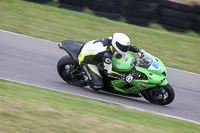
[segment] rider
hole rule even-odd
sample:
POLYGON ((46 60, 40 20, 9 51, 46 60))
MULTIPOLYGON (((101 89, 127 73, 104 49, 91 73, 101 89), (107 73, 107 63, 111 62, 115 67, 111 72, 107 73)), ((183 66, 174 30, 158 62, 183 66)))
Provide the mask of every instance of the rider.
POLYGON ((98 69, 97 64, 102 63, 103 63, 104 67, 104 71, 107 76, 112 78, 126 80, 126 82, 130 82, 133 78, 132 76, 119 73, 113 70, 112 61, 112 57, 115 51, 116 51, 123 56, 125 56, 125 55, 128 50, 133 52, 137 52, 141 51, 135 46, 134 47, 130 45, 130 40, 128 36, 122 33, 114 33, 112 37, 104 38, 87 42, 83 47, 78 57, 80 66, 81 66, 86 73, 88 77, 87 83, 93 90, 97 90, 102 89, 104 85, 103 80, 100 74, 98 69))

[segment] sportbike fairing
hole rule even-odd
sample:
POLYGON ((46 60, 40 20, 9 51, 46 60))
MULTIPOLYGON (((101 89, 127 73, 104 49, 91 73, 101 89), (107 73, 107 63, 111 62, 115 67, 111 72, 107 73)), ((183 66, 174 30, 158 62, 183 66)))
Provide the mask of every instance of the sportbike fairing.
POLYGON ((139 59, 134 58, 128 51, 124 56, 121 56, 116 52, 114 55, 112 60, 114 69, 121 72, 129 72, 134 69, 134 65, 135 65, 135 69, 146 78, 136 79, 133 80, 135 81, 132 81, 128 87, 129 88, 124 88, 128 83, 124 82, 126 81, 115 80, 111 81, 112 84, 115 89, 116 90, 125 93, 137 93, 148 88, 151 88, 157 86, 155 85, 160 85, 162 86, 167 84, 168 83, 166 79, 167 77, 166 72, 166 68, 162 62, 157 58, 155 57, 143 50, 141 55, 141 52, 140 55, 139 53, 140 57, 139 59), (136 61, 136 64, 133 63, 136 61))

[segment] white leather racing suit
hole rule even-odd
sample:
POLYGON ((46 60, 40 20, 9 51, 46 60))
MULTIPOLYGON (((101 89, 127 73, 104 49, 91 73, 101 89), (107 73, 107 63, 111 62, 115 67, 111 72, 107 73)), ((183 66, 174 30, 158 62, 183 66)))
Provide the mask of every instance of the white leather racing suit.
MULTIPOLYGON (((111 42, 112 38, 110 37, 106 38, 103 38, 98 40, 94 40, 90 41, 84 45, 78 57, 80 66, 83 68, 87 75, 89 79, 88 83, 92 89, 100 89, 104 86, 102 78, 97 67, 97 66, 99 63, 103 63, 104 67, 104 73, 109 77, 115 78, 118 79, 122 78, 122 74, 119 73, 113 70, 112 60, 113 52, 114 52, 113 49, 111 42)), ((136 52, 132 46, 131 49, 132 52, 136 52)))

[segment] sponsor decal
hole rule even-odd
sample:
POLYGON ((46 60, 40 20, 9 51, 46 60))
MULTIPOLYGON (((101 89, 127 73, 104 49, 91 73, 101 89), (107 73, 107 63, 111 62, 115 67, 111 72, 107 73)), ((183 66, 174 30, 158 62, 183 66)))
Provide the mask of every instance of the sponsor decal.
POLYGON ((144 84, 137 84, 140 86, 144 88, 147 88, 148 86, 144 84))
POLYGON ((152 64, 153 67, 157 69, 159 68, 159 64, 154 60, 152 64))
POLYGON ((122 62, 124 62, 126 54, 126 52, 123 56, 123 58, 122 62))

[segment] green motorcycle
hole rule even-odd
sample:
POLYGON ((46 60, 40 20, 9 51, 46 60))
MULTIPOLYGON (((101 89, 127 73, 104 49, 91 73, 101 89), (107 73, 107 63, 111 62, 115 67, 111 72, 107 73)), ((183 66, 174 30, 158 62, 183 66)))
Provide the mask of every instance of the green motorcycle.
MULTIPOLYGON (((117 80, 106 76, 103 71, 103 64, 99 64, 99 71, 103 79, 105 86, 102 90, 123 95, 137 97, 141 97, 141 95, 147 100, 152 103, 161 105, 165 105, 169 104, 174 100, 175 94, 173 89, 166 79, 167 78, 167 74, 165 65, 156 57, 143 50, 139 53, 139 57, 138 59, 131 55, 128 51, 125 56, 122 56, 116 52, 114 54, 112 59, 112 63, 115 70, 121 73, 130 74, 134 79, 129 83, 123 80, 117 80)), ((68 83, 73 85, 80 86, 86 86, 87 84, 85 80, 86 75, 80 67, 78 63, 78 56, 81 49, 85 43, 69 40, 64 40, 59 46, 60 48, 65 50, 69 55, 64 56, 58 61, 57 66, 57 70, 61 78, 68 83)))

